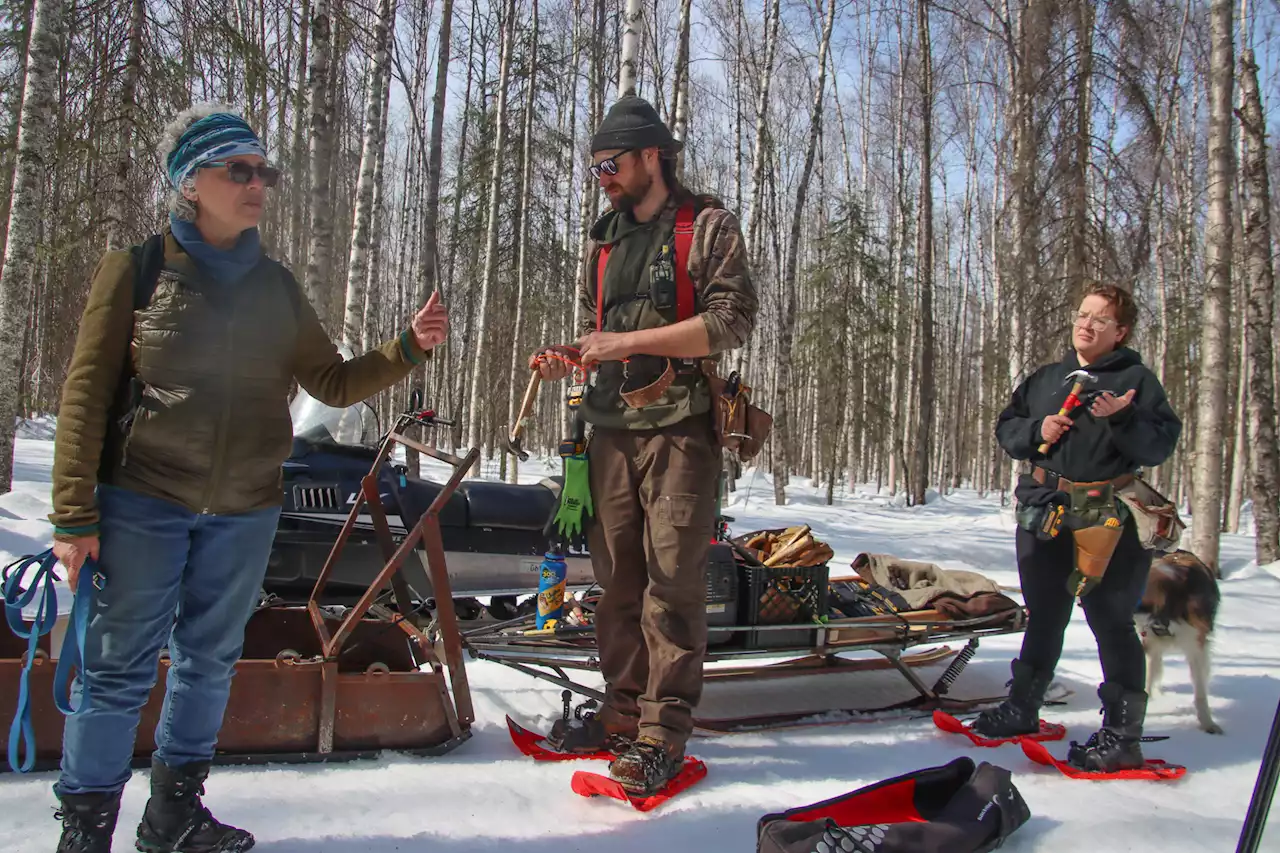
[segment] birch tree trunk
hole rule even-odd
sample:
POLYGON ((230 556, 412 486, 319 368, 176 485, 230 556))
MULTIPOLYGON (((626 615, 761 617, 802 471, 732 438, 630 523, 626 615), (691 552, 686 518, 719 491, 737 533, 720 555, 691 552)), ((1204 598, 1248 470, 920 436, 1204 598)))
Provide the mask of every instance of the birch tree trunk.
MULTIPOLYGON (((681 0, 681 9, 678 30, 678 46, 675 70, 675 78, 673 98, 674 109, 673 136, 678 140, 685 141, 687 135, 689 87, 689 53, 691 0, 681 0)), ((683 147, 677 156, 676 173, 678 177, 683 178, 685 161, 687 149, 683 147)))
POLYGON ((311 64, 309 72, 309 113, 311 181, 310 220, 310 241, 304 285, 306 295, 323 321, 326 317, 329 275, 332 252, 333 225, 330 184, 333 148, 332 105, 329 99, 331 54, 333 49, 330 10, 332 0, 312 0, 311 37, 311 64))
POLYGON ((365 111, 363 141, 347 277, 343 332, 343 342, 355 352, 362 343, 364 324, 364 290, 368 275, 368 265, 371 239, 375 172, 378 158, 384 144, 382 114, 384 100, 383 87, 389 82, 386 72, 390 40, 394 27, 393 18, 396 8, 392 0, 380 0, 368 64, 369 86, 365 111))
POLYGON ((829 0, 818 58, 818 77, 805 159, 798 181, 797 196, 793 211, 782 281, 782 316, 779 331, 777 366, 777 391, 774 401, 774 426, 777 436, 773 443, 773 467, 775 502, 779 505, 785 504, 788 467, 789 405, 791 396, 792 352, 796 320, 796 284, 800 236, 808 187, 811 176, 822 123, 826 73, 826 60, 835 14, 835 0, 829 0))
POLYGON ((637 70, 640 58, 640 45, 643 22, 643 11, 642 0, 626 0, 620 54, 618 98, 636 95, 637 70))
POLYGON ((292 176, 297 185, 291 190, 289 263, 296 269, 302 269, 305 278, 305 253, 308 241, 304 238, 303 229, 305 204, 304 179, 309 176, 308 165, 308 148, 304 141, 304 117, 307 106, 307 79, 308 51, 310 40, 310 0, 302 0, 298 33, 299 53, 294 101, 294 133, 292 143, 292 176))
POLYGON ((1276 416, 1272 365, 1275 330, 1273 323, 1275 310, 1271 210, 1265 123, 1257 77, 1258 68, 1251 48, 1242 51, 1240 79, 1244 98, 1241 121, 1246 143, 1246 156, 1243 166, 1248 190, 1244 230, 1249 288, 1247 310, 1247 345, 1249 349, 1248 405, 1249 441, 1252 456, 1251 483, 1255 524, 1255 552, 1257 564, 1263 565, 1280 560, 1280 463, 1277 451, 1276 416))
POLYGON ((468 429, 467 446, 471 448, 480 446, 484 436, 484 413, 481 409, 481 392, 486 361, 485 347, 489 324, 488 312, 490 295, 494 287, 498 261, 498 227, 501 181, 504 164, 502 154, 505 143, 507 118, 508 86, 515 26, 515 1, 509 0, 504 5, 505 10, 502 25, 502 44, 497 88, 498 98, 489 187, 485 258, 476 316, 476 337, 472 352, 473 358, 471 387, 468 411, 468 429))
POLYGON ((16 418, 24 415, 20 392, 24 335, 31 311, 30 286, 36 270, 36 251, 40 228, 42 187, 51 167, 48 134, 54 118, 57 62, 63 48, 64 9, 60 0, 34 0, 26 66, 26 76, 20 117, 3 268, 0 268, 0 494, 7 494, 12 488, 16 418))
POLYGON ((1227 412, 1227 383, 1221 380, 1229 374, 1230 343, 1231 259, 1233 231, 1232 198, 1235 166, 1232 145, 1232 111, 1234 72, 1233 3, 1229 0, 1212 0, 1210 7, 1209 112, 1209 147, 1208 212, 1205 237, 1206 290, 1203 305, 1202 337, 1196 412, 1195 460, 1192 473, 1192 500, 1193 532, 1191 550, 1212 570, 1218 567, 1223 495, 1223 461, 1224 429, 1227 412))
MULTIPOLYGON (((537 98, 539 21, 538 0, 532 0, 532 19, 529 54, 529 75, 524 113, 520 194, 517 270, 517 287, 514 328, 511 353, 511 382, 509 390, 507 429, 515 428, 517 409, 522 397, 522 386, 529 374, 522 344, 522 332, 527 271, 530 207, 530 192, 534 127, 533 118, 537 98)), ((509 459, 508 482, 518 483, 518 457, 511 455, 509 459)))
POLYGON ((144 38, 147 18, 144 0, 132 0, 128 53, 122 77, 119 137, 112 195, 106 218, 106 247, 109 252, 124 245, 123 226, 131 193, 129 184, 137 119, 136 94, 141 64, 141 46, 144 38))
POLYGON ((759 237, 760 232, 762 183, 764 165, 766 157, 765 144, 769 98, 780 13, 780 0, 772 0, 770 15, 766 24, 763 67, 761 72, 757 101, 757 121, 752 152, 751 200, 748 225, 747 242, 753 264, 757 264, 762 256, 763 241, 759 237))
POLYGON ((914 505, 924 505, 929 479, 929 466, 935 385, 933 362, 933 316, 932 299, 933 253, 932 140, 933 78, 928 6, 929 0, 918 0, 919 32, 921 51, 920 91, 921 99, 921 133, 920 218, 917 275, 919 292, 920 332, 919 346, 915 350, 919 366, 917 373, 920 400, 916 423, 913 472, 911 478, 914 505))

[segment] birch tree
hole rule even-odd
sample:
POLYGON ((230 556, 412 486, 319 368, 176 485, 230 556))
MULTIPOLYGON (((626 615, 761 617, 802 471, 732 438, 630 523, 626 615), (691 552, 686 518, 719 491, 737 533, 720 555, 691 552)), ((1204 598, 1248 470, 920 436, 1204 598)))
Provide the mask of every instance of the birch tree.
POLYGON ((1209 204, 1205 238, 1206 289, 1204 298, 1196 414, 1195 460, 1192 470, 1192 497, 1193 533, 1191 549, 1210 568, 1218 567, 1223 494, 1223 462, 1224 430, 1227 412, 1230 341, 1231 262, 1233 234, 1232 191, 1236 176, 1232 140, 1232 114, 1234 71, 1233 3, 1229 0, 1212 0, 1209 11, 1210 41, 1209 68, 1209 204))
POLYGON ((31 283, 35 271, 41 209, 41 189, 51 167, 48 131, 54 119, 57 62, 63 47, 64 10, 60 0, 33 0, 24 90, 17 138, 15 163, 3 265, 0 269, 0 494, 8 493, 12 487, 16 416, 23 409, 19 396, 23 340, 31 305, 31 283))
POLYGON ((620 54, 618 96, 621 98, 636 95, 637 72, 639 63, 641 35, 643 28, 643 11, 642 0, 625 0, 625 6, 620 54))
POLYGON ((347 276, 343 332, 343 342, 354 351, 360 348, 363 339, 365 292, 371 246, 371 235, 374 231, 373 210, 376 165, 385 143, 383 122, 384 86, 389 86, 388 68, 390 43, 394 32, 395 3, 390 0, 380 0, 375 21, 375 28, 368 63, 369 87, 365 111, 363 141, 356 197, 356 205, 347 276))
POLYGON ((1248 395, 1249 443, 1253 462, 1251 482, 1255 523, 1255 553, 1258 564, 1263 565, 1280 560, 1280 467, 1278 463, 1273 363, 1275 301, 1272 244, 1271 201, 1265 126, 1257 75, 1258 68, 1252 49, 1242 50, 1240 79, 1243 97, 1241 125, 1245 142, 1244 174, 1248 191, 1245 202, 1244 241, 1247 254, 1246 264, 1249 287, 1247 309, 1247 345, 1249 354, 1248 395))

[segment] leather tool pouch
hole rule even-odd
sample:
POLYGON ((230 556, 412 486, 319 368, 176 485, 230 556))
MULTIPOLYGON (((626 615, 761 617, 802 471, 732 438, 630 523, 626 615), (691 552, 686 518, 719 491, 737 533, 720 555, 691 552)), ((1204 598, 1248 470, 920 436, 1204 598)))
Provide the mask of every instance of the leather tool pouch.
POLYGON ((1117 493, 1117 498, 1125 504, 1134 520, 1137 534, 1141 545, 1147 549, 1167 552, 1178 548, 1185 525, 1181 519, 1175 505, 1140 478, 1136 478, 1117 493))
POLYGON ((702 365, 703 374, 707 377, 711 399, 711 411, 716 438, 719 445, 735 454, 741 461, 746 462, 758 454, 767 440, 772 428, 772 416, 750 402, 752 388, 741 382, 739 375, 735 371, 726 379, 719 376, 712 360, 703 360, 702 365))

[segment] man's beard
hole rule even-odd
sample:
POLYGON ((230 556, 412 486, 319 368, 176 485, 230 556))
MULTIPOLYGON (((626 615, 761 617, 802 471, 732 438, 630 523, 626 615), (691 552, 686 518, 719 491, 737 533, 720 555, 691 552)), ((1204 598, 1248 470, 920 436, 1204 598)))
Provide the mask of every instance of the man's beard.
POLYGON ((625 188, 617 197, 611 197, 611 203, 614 209, 622 213, 631 213, 638 204, 642 202, 652 186, 652 178, 646 176, 643 185, 635 189, 625 188))

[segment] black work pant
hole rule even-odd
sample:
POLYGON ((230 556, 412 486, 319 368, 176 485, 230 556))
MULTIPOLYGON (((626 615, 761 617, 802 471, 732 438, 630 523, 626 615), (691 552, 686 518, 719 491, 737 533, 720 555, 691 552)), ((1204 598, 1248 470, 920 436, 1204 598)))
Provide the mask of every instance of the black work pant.
MULTIPOLYGON (((1081 598, 1086 618, 1095 638, 1105 681, 1121 684, 1126 690, 1141 691, 1145 689, 1145 656, 1134 622, 1134 614, 1142 598, 1151 561, 1151 552, 1141 547, 1132 521, 1128 521, 1111 560, 1100 584, 1081 598)), ((1037 539, 1035 534, 1018 527, 1016 534, 1017 560, 1023 595, 1029 614, 1021 652, 1021 660, 1041 671, 1054 671, 1062 652, 1065 632, 1077 599, 1067 589, 1068 578, 1074 567, 1074 539, 1066 528, 1054 539, 1047 542, 1037 539)))

